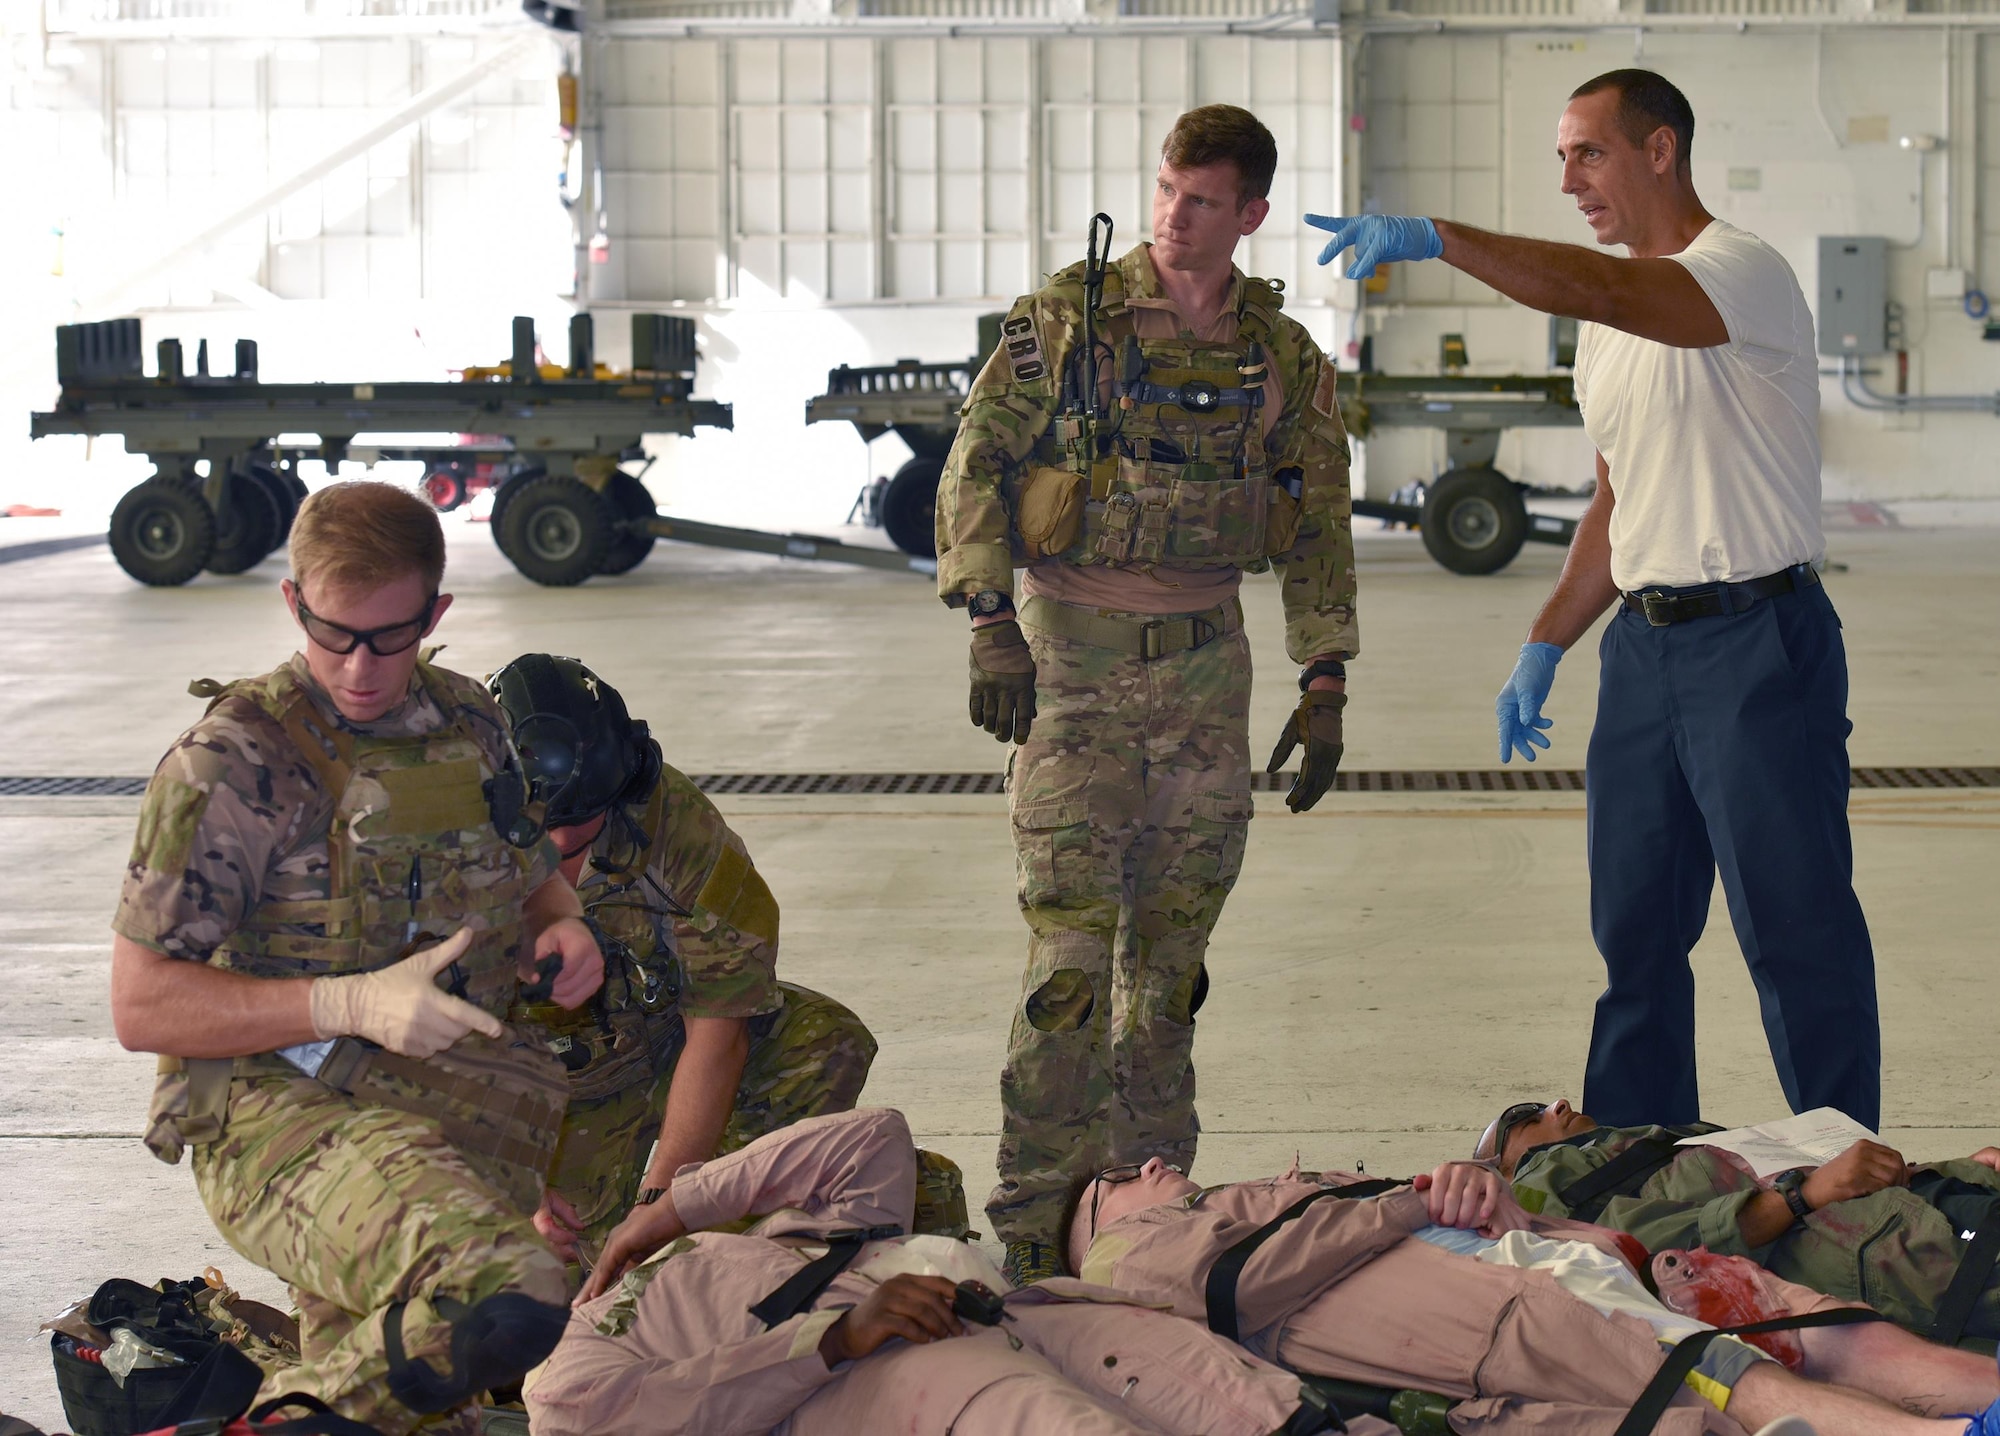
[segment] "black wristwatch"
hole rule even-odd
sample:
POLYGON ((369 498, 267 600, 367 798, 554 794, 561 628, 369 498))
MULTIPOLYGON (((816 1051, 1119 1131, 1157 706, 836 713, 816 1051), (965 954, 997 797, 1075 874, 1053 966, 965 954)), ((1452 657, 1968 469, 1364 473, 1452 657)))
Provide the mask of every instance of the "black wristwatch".
POLYGON ((1014 606, 1010 596, 997 590, 983 590, 970 595, 966 606, 970 615, 974 617, 985 617, 1012 610, 1014 606))
POLYGON ((1801 1221, 1810 1216, 1814 1210, 1803 1194, 1803 1187, 1813 1168, 1796 1168, 1778 1175, 1773 1184, 1773 1189, 1782 1195, 1795 1218, 1801 1221))
POLYGON ((1318 659, 1302 670, 1299 680, 1299 688, 1302 693, 1307 691, 1314 680, 1321 677, 1339 678, 1344 681, 1346 674, 1344 662, 1332 659, 1318 659))

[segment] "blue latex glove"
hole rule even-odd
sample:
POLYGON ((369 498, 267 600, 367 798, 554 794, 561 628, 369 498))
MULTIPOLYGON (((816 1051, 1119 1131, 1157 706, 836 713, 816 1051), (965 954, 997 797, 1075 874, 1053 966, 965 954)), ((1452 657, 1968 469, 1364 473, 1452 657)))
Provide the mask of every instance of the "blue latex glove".
POLYGON ((1563 650, 1552 644, 1532 642, 1523 645, 1514 671, 1496 699, 1500 760, 1505 765, 1516 752, 1528 762, 1536 761, 1535 747, 1547 749, 1551 742, 1541 733, 1554 723, 1540 712, 1548 697, 1563 650))
POLYGON ((1323 248, 1317 263, 1325 266, 1350 245, 1354 251, 1353 262, 1345 273, 1348 279, 1365 279, 1373 275, 1377 264, 1440 258, 1444 247, 1434 224, 1430 218, 1371 214, 1352 217, 1335 217, 1307 214, 1303 218, 1307 225, 1332 232, 1334 238, 1323 248))

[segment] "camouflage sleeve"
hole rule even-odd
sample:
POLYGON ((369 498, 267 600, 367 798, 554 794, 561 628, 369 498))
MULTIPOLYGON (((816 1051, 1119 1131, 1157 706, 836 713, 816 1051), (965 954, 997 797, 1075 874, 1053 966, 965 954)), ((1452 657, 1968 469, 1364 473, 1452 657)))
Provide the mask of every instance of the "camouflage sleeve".
POLYGON ((224 702, 178 739, 159 764, 143 799, 133 848, 112 926, 117 933, 166 956, 205 961, 259 901, 267 875, 302 835, 324 829, 332 803, 279 728, 249 703, 224 702))
MULTIPOLYGON (((1606 1203, 1595 1223, 1632 1235, 1651 1251, 1704 1245, 1721 1254, 1748 1255, 1737 1224, 1742 1207, 1759 1190, 1753 1179, 1706 1148, 1689 1148, 1631 1197, 1615 1197, 1606 1203)), ((1586 1148, 1553 1146, 1534 1153, 1522 1163, 1513 1180, 1517 1198, 1525 1209, 1549 1216, 1570 1216, 1570 1211, 1556 1194, 1603 1165, 1603 1153, 1586 1148)))
POLYGON ((1018 300, 1002 325, 1001 343, 983 366, 961 411, 961 423, 941 475, 935 515, 938 592, 947 605, 961 608, 970 594, 987 590, 1012 593, 1013 571, 1009 516, 1001 485, 1027 461, 1045 435, 1059 405, 1059 370, 1081 315, 1074 305, 1046 289, 1018 300))
POLYGON ((1512 1181, 1517 1201, 1527 1211, 1553 1217, 1568 1217, 1570 1210, 1556 1194, 1601 1164, 1584 1150, 1570 1146, 1551 1146, 1533 1152, 1521 1160, 1512 1181))
POLYGON ((1352 531, 1349 442, 1337 406, 1337 367, 1310 338, 1299 332, 1296 353, 1280 377, 1286 396, 1286 412, 1272 436, 1276 467, 1302 469, 1302 508, 1297 538, 1291 551, 1272 560, 1281 584, 1287 651, 1293 661, 1304 664, 1319 656, 1344 652, 1351 658, 1360 652, 1356 607, 1356 578, 1352 531))
POLYGON ((661 780, 668 789, 660 832, 654 834, 653 876, 687 912, 675 918, 675 943, 682 974, 681 1009, 685 1016, 748 1018, 777 1010, 782 1004, 775 973, 780 917, 775 899, 752 863, 742 841, 711 802, 686 776, 667 766, 661 780))

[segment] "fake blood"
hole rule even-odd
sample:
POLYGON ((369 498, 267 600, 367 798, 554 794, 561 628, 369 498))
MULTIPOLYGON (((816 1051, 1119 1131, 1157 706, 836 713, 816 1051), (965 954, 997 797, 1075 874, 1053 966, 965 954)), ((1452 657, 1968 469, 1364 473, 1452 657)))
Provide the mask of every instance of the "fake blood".
MULTIPOLYGON (((1652 1271, 1662 1301, 1674 1311, 1717 1327, 1737 1326, 1782 1317, 1790 1314, 1765 1279, 1763 1269, 1743 1257, 1717 1255, 1704 1248, 1663 1251, 1653 1259, 1652 1271)), ((1797 1332, 1784 1331, 1749 1335, 1740 1338, 1770 1354, 1795 1373, 1804 1367, 1804 1346, 1797 1332)))

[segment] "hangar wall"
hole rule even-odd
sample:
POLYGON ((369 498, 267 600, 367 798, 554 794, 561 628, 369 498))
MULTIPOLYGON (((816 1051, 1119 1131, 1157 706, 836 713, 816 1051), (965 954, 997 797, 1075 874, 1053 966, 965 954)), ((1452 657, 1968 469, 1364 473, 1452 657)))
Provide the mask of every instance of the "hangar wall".
MULTIPOLYGON (((683 304, 702 318, 709 390, 738 404, 739 432, 677 443, 663 476, 665 498, 720 517, 791 505, 831 523, 861 480, 900 461, 893 438, 865 457, 851 432, 799 425, 799 406, 834 364, 969 353, 975 315, 1076 255, 1092 207, 1113 212, 1122 243, 1141 236, 1152 145, 1179 108, 1215 99, 1251 102, 1277 131, 1284 156, 1270 225, 1244 251, 1248 268, 1291 280, 1293 308, 1336 353, 1356 337, 1355 287, 1310 264, 1318 243, 1295 216, 1348 203, 1437 212, 1555 238, 1588 239, 1557 183, 1550 142, 1563 96, 1581 77, 1638 59, 1680 79, 1700 116, 1696 176, 1713 209, 1776 242, 1813 296, 1818 233, 1880 233, 1893 239, 1891 291, 1904 306, 1912 390, 1950 394, 2000 389, 2000 352, 1951 300, 1926 301, 1926 271, 2000 265, 1999 87, 1994 37, 1936 25, 1801 28, 1580 30, 1528 17, 1387 30, 1174 33, 1018 33, 967 14, 946 34, 844 34, 835 15, 809 36, 775 16, 761 33, 624 34, 585 45, 585 144, 602 121, 605 262, 579 258, 557 191, 553 37, 446 109, 293 195, 189 264, 122 297, 148 314, 148 336, 258 337, 270 375, 395 377, 502 355, 507 314, 532 313, 557 335, 579 271, 609 359, 622 358, 622 309, 683 304), (1897 146, 1902 134, 1936 134, 1943 145, 1926 156, 1897 146)), ((47 400, 49 327, 77 313, 161 237, 183 234, 429 87, 488 59, 509 34, 436 26, 256 40, 103 21, 48 36, 33 63, 12 44, 5 163, 13 182, 0 233, 25 282, 0 317, 2 395, 13 409, 47 400)), ((1826 385, 1828 496, 1864 499, 2000 497, 1987 415, 1864 415, 1826 385)), ((1435 368, 1439 333, 1465 333, 1477 372, 1541 366, 1544 324, 1440 266, 1405 266, 1362 317, 1381 367, 1435 368)), ((1519 478, 1566 486, 1588 474, 1588 446, 1575 434, 1511 435, 1499 461, 1519 478)), ((1442 446, 1417 433, 1378 439, 1367 457, 1371 492, 1435 472, 1442 446)), ((595 225, 584 174, 572 171, 586 240, 595 225)), ((29 460, 11 425, 0 445, 29 460)))

